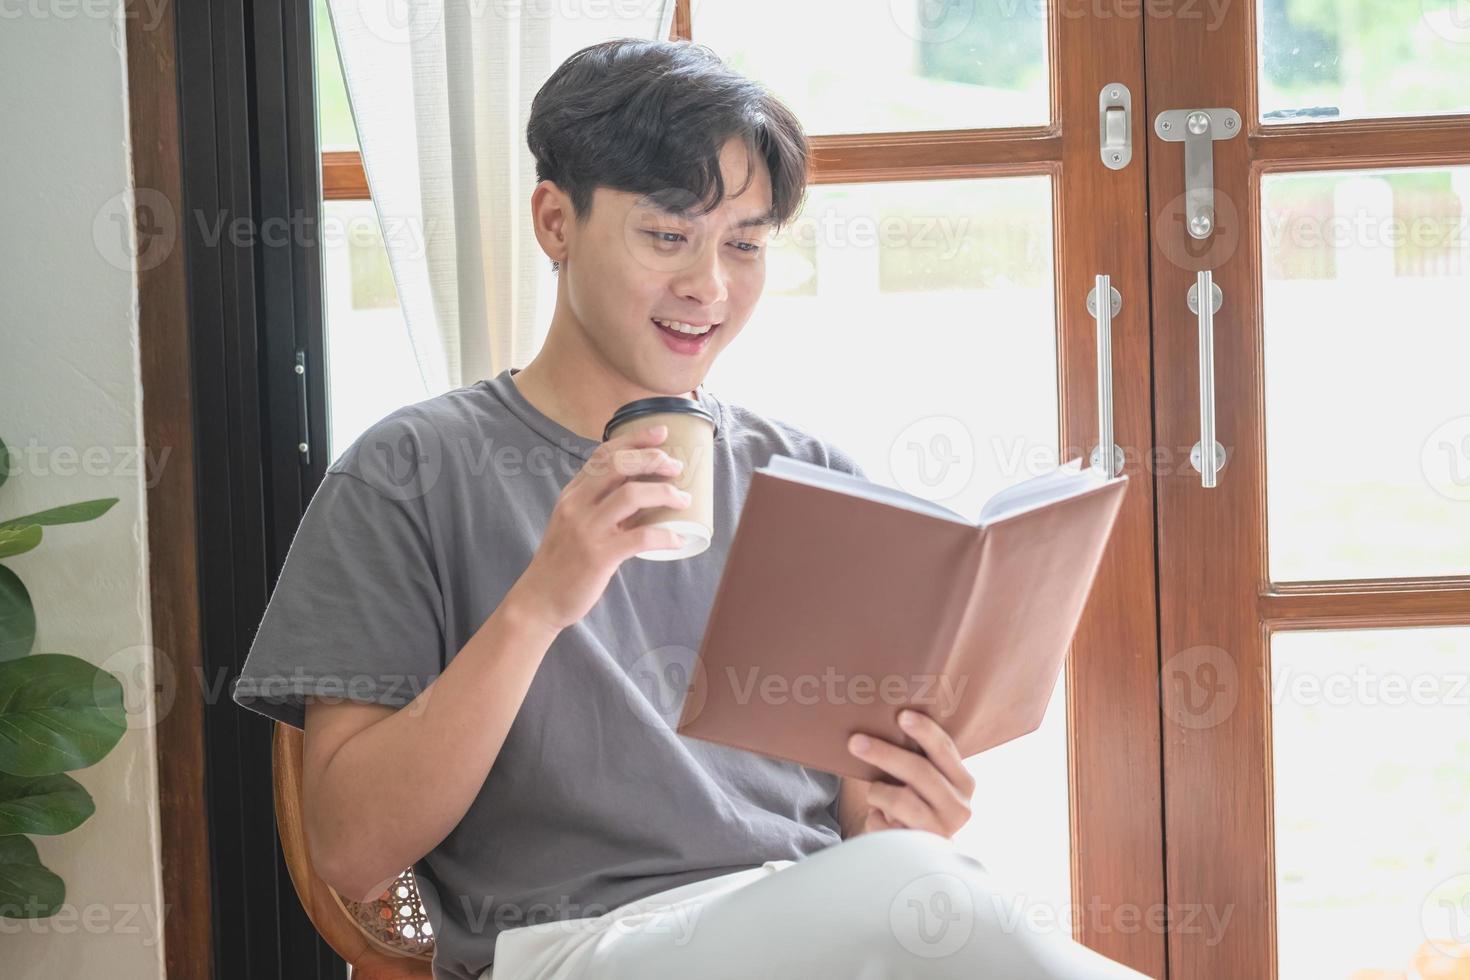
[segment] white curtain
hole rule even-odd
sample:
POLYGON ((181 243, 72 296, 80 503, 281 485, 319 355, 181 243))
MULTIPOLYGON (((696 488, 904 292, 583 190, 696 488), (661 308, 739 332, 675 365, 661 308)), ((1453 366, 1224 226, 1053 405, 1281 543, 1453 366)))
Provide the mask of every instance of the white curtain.
POLYGON ((488 377, 509 366, 522 367, 536 351, 550 318, 555 289, 549 263, 533 237, 528 201, 535 184, 534 160, 526 146, 525 129, 532 98, 548 76, 571 52, 611 37, 668 37, 675 0, 329 0, 329 9, 370 188, 419 369, 430 395, 488 377))

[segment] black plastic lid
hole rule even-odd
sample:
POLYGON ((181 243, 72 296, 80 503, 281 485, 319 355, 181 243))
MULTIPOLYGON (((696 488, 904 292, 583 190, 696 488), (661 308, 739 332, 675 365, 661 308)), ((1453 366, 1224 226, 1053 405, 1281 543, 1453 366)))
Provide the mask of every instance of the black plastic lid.
POLYGON ((680 412, 697 416, 705 419, 710 422, 712 427, 717 426, 716 420, 699 402, 680 396, 656 396, 636 400, 619 407, 605 426, 603 433, 603 441, 607 440, 612 429, 628 420, 639 416, 658 413, 680 412))

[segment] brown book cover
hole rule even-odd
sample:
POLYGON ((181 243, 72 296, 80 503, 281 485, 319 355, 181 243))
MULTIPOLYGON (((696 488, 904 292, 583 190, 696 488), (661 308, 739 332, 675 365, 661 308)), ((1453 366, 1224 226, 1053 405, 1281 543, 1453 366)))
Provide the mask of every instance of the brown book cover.
POLYGON ((966 758, 1037 729, 1057 681, 1126 489, 1126 476, 1107 479, 1074 463, 1002 491, 988 501, 977 524, 935 503, 812 464, 778 457, 754 473, 710 613, 676 731, 855 778, 890 778, 846 748, 849 735, 862 731, 911 748, 917 745, 897 724, 898 711, 912 706, 941 722, 966 758))

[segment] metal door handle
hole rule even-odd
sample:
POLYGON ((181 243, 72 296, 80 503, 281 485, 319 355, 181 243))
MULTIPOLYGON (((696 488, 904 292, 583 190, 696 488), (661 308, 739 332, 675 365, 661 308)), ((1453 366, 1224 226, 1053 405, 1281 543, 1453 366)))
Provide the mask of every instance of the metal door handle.
POLYGON ((1213 315, 1223 305, 1223 292, 1213 281, 1211 270, 1198 271, 1196 284, 1190 288, 1187 299, 1190 310, 1198 315, 1199 409, 1200 440, 1191 450, 1191 464, 1201 475, 1203 488, 1214 488, 1217 484, 1217 474, 1225 464, 1225 450, 1215 439, 1215 420, 1213 315), (1213 448, 1208 454, 1202 450, 1205 445, 1213 448), (1200 296, 1210 297, 1208 302, 1200 302, 1200 296))
POLYGON ((1111 340, 1112 332, 1112 317, 1120 311, 1122 303, 1121 293, 1110 285, 1110 275, 1096 275, 1094 288, 1087 296, 1087 309, 1096 321, 1097 385, 1099 440, 1090 457, 1091 466, 1101 470, 1105 477, 1112 478, 1120 473, 1124 463, 1123 452, 1114 443, 1111 340), (1108 302, 1098 302, 1099 297, 1108 297, 1108 302), (1109 447, 1110 451, 1104 453, 1101 447, 1109 447))

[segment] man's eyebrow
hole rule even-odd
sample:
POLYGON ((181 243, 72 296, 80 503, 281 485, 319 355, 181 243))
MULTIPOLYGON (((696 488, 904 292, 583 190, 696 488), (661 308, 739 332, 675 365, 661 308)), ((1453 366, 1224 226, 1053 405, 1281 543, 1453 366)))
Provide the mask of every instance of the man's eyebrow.
POLYGON ((743 228, 748 227, 764 225, 774 225, 776 222, 776 218, 773 212, 768 212, 763 214, 745 218, 737 223, 737 227, 743 228))
MULTIPOLYGON (((687 219, 687 212, 680 211, 670 208, 657 199, 654 194, 645 194, 634 201, 635 208, 645 208, 657 211, 665 215, 683 219, 687 219)), ((736 222, 735 227, 740 228, 775 225, 776 217, 773 210, 761 214, 747 217, 736 222)))

